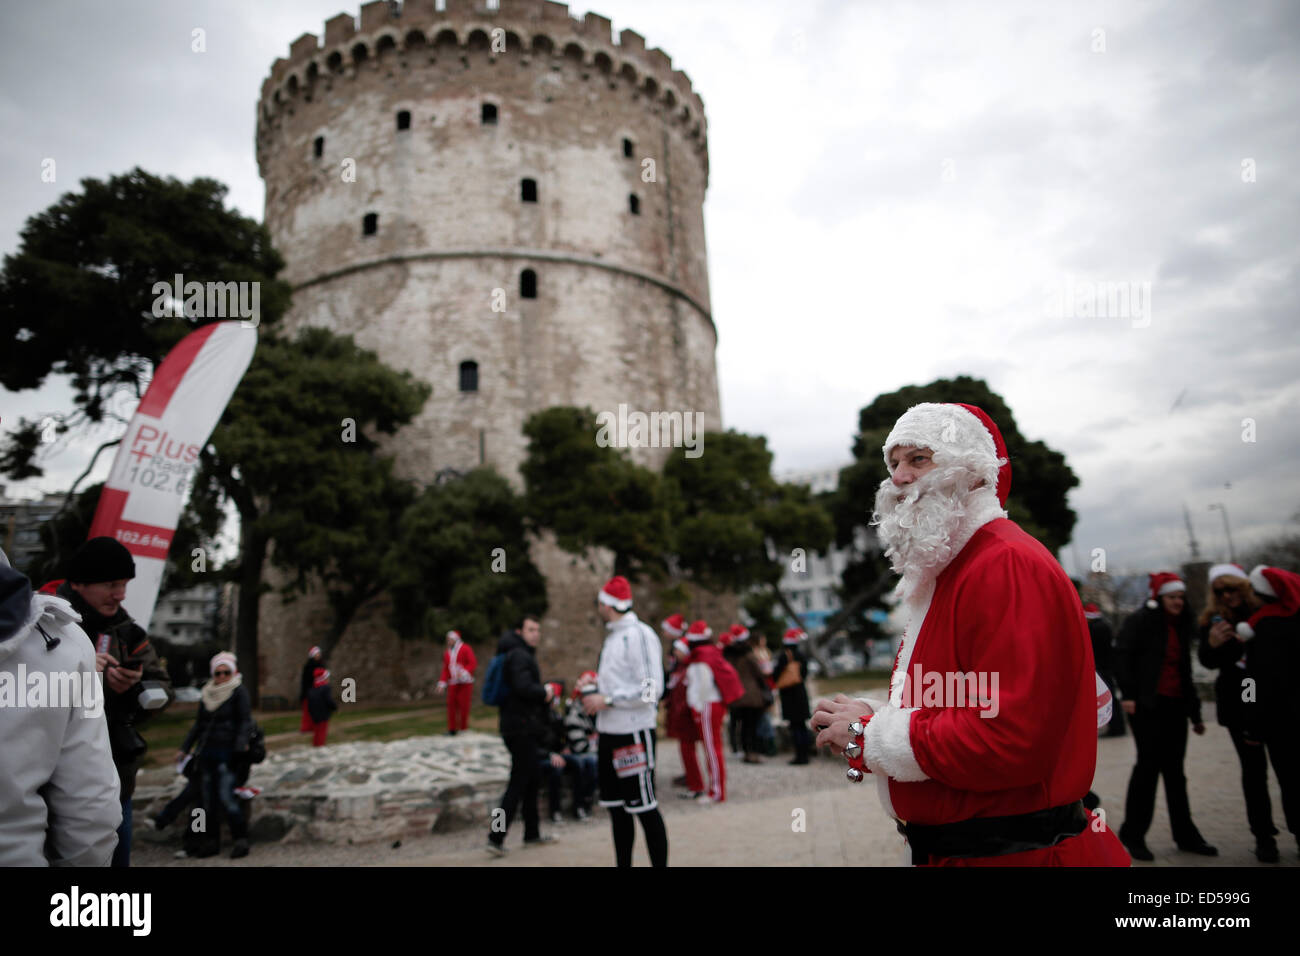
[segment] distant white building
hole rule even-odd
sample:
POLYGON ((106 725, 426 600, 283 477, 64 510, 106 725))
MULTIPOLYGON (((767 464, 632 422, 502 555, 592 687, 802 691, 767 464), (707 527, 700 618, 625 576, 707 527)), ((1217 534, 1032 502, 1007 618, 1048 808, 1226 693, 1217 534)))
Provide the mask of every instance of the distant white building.
MULTIPOLYGON (((66 496, 61 494, 47 494, 39 499, 12 499, 7 497, 6 486, 0 484, 0 544, 13 568, 25 572, 30 561, 42 551, 39 528, 56 514, 64 503, 66 496)), ((34 582, 35 587, 45 582, 34 582)))
POLYGON ((220 590, 217 584, 203 584, 191 588, 171 591, 159 596, 149 628, 149 634, 163 638, 175 644, 196 644, 216 641, 220 590))
MULTIPOLYGON (((785 569, 778 586, 800 618, 800 626, 809 632, 821 630, 831 617, 842 608, 838 593, 844 570, 852 558, 852 550, 833 547, 824 555, 810 553, 805 556, 806 569, 794 572, 788 555, 782 556, 785 569)), ((840 470, 849 464, 814 470, 790 471, 775 475, 781 483, 805 485, 815 494, 836 490, 838 486, 840 470)), ((870 536, 863 532, 857 545, 864 549, 871 546, 870 536)))

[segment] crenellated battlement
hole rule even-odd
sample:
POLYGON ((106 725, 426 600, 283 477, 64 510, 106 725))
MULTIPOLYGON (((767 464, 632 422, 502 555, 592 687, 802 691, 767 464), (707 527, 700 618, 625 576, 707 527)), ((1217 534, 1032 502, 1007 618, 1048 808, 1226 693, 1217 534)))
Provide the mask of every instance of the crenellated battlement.
POLYGON ((659 48, 647 50, 644 38, 630 29, 621 30, 615 43, 610 19, 590 12, 581 19, 569 16, 567 4, 543 0, 499 0, 499 9, 488 9, 481 0, 445 0, 445 10, 437 11, 435 0, 406 0, 400 6, 383 0, 362 4, 359 21, 345 12, 326 21, 323 37, 307 32, 291 43, 288 58, 277 58, 263 84, 259 105, 259 127, 302 96, 310 96, 314 86, 328 76, 345 76, 392 54, 438 56, 440 51, 483 52, 491 59, 518 54, 530 61, 576 64, 587 75, 608 77, 611 84, 625 84, 659 108, 704 150, 707 132, 703 103, 685 72, 673 69, 671 58, 659 48), (504 29, 505 53, 492 51, 493 30, 504 29))

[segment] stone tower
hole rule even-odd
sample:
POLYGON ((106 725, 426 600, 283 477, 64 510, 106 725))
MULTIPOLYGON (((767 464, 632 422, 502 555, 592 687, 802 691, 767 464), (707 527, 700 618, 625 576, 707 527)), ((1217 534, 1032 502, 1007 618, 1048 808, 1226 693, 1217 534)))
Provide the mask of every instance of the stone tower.
MULTIPOLYGON (((305 33, 274 63, 258 102, 257 160, 266 185, 265 220, 295 292, 287 326, 314 325, 351 335, 393 367, 409 370, 432 385, 431 399, 393 445, 402 475, 425 484, 446 468, 461 472, 486 463, 521 487, 518 471, 527 447, 520 427, 531 413, 556 404, 702 414, 705 429, 721 428, 703 220, 708 163, 703 105, 684 72, 630 29, 612 41, 610 20, 593 14, 571 19, 566 5, 538 0, 501 0, 497 9, 472 0, 409 0, 401 5, 376 1, 327 21, 323 38, 305 33)), ((547 641, 557 667, 587 660, 600 641, 591 598, 610 568, 586 566, 542 540, 532 554, 548 581, 547 641)), ((375 613, 345 634, 333 669, 386 683, 401 696, 420 696, 439 648, 399 643, 375 613)), ((262 600, 262 689, 294 695, 302 654, 320 632, 302 601, 287 609, 271 596, 262 600)), ((630 449, 642 464, 661 466, 671 448, 630 449)))

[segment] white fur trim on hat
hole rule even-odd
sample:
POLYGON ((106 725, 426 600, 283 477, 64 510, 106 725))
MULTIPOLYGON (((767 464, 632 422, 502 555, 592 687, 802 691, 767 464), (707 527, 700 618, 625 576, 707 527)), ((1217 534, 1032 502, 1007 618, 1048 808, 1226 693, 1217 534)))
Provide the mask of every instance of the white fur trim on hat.
POLYGON ((1231 563, 1223 563, 1212 565, 1209 570, 1206 583, 1212 586, 1214 581, 1219 577, 1228 576, 1243 578, 1248 578, 1247 572, 1241 566, 1231 563))
POLYGON ((1268 597, 1277 598, 1272 586, 1263 573, 1267 566, 1260 563, 1250 571, 1248 578, 1253 590, 1258 594, 1268 597))
POLYGON ((1186 584, 1180 580, 1167 581, 1157 591, 1157 597, 1173 593, 1180 593, 1186 591, 1186 584))
POLYGON ((1252 640, 1256 633, 1247 621, 1241 621, 1236 626, 1236 631, 1241 640, 1246 641, 1252 640))
POLYGON ((977 416, 957 404, 921 403, 910 408, 898 419, 881 449, 888 469, 890 452, 897 446, 928 447, 942 455, 993 466, 989 485, 996 488, 997 480, 998 458, 993 437, 977 416))
POLYGON ((901 782, 918 782, 930 779, 916 760, 910 741, 910 722, 912 715, 918 708, 897 708, 891 705, 875 713, 867 726, 864 738, 865 761, 871 769, 901 782))

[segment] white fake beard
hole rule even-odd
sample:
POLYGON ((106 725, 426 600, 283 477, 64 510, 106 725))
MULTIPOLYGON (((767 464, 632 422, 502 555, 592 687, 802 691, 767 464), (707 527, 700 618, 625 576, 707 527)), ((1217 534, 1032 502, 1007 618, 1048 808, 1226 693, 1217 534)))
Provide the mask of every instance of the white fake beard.
POLYGON ((938 466, 901 490, 887 477, 877 492, 871 524, 876 526, 894 570, 902 575, 898 595, 906 602, 918 597, 952 559, 954 538, 966 510, 967 499, 979 480, 964 464, 944 467, 938 466))

